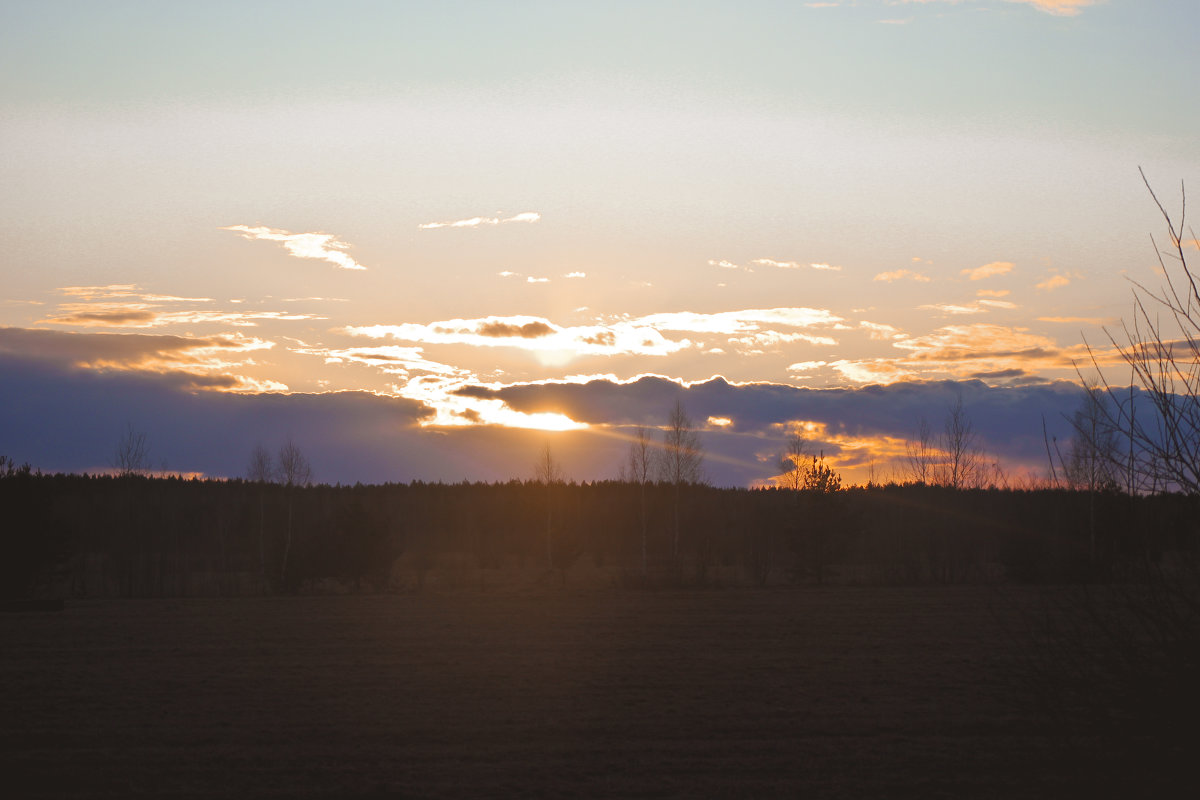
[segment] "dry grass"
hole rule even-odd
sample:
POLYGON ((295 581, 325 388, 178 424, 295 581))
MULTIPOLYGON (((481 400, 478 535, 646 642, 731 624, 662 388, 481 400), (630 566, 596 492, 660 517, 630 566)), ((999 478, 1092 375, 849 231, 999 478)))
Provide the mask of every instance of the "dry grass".
POLYGON ((1074 795, 1085 776, 1039 728, 1040 720, 1013 696, 1013 647, 982 588, 835 588, 828 589, 694 592, 564 591, 282 598, 82 602, 58 614, 0 615, 4 649, 0 661, 0 750, 4 775, 30 797, 118 797, 595 796, 1049 797, 1074 795))

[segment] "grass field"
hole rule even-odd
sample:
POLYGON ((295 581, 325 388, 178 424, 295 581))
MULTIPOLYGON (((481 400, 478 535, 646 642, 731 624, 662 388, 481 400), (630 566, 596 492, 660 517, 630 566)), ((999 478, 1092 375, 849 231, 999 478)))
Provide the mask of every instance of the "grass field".
MULTIPOLYGON (((5 782, 29 797, 481 796, 739 797, 1077 797, 1085 784, 1118 785, 1082 766, 1023 701, 1012 673, 1020 649, 1009 636, 1029 596, 1009 590, 1001 601, 987 588, 833 588, 701 591, 543 590, 537 592, 75 602, 59 613, 0 614, 0 728, 5 782)), ((1136 785, 1146 776, 1112 770, 1136 785)))

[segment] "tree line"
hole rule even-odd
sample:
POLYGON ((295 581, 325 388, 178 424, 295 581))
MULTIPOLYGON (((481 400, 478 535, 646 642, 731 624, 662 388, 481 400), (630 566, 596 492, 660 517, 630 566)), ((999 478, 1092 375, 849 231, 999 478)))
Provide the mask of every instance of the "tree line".
POLYGON ((577 563, 604 571, 613 582, 631 586, 745 584, 1033 582, 1119 579, 1146 564, 1196 559, 1197 499, 1178 493, 1151 495, 1066 490, 964 490, 919 484, 823 489, 732 489, 663 481, 548 482, 534 479, 495 483, 290 486, 262 481, 39 474, 7 464, 0 472, 0 500, 6 512, 0 589, 7 597, 52 594, 140 596, 285 593, 319 590, 372 591, 422 589, 434 575, 441 585, 487 586, 514 569, 536 581, 566 582, 577 563))

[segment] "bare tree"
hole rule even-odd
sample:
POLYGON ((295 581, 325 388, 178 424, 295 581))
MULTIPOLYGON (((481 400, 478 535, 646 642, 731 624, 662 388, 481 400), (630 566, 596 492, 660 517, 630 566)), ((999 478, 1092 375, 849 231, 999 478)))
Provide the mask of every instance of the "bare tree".
POLYGON ((547 442, 539 453, 534 469, 535 481, 548 485, 563 482, 563 472, 558 462, 554 457, 550 446, 547 442))
POLYGON ((681 402, 678 398, 668 417, 668 422, 663 434, 663 446, 660 452, 659 473, 663 481, 672 485, 674 490, 674 524, 672 554, 677 560, 679 553, 680 523, 680 501, 682 488, 686 485, 702 483, 704 479, 703 466, 703 450, 691 419, 686 412, 681 402))
POLYGON ((259 483, 271 483, 275 477, 275 466, 272 454, 259 442, 252 450, 248 464, 246 476, 248 481, 259 483))
POLYGON ((803 478, 807 464, 808 452, 808 442, 798 433, 793 433, 787 440, 786 450, 780 461, 779 467, 781 472, 780 476, 776 479, 778 485, 782 488, 795 491, 803 488, 803 478))
POLYGON ((125 476, 146 474, 149 470, 149 451, 146 433, 134 429, 132 423, 127 423, 126 431, 119 440, 115 450, 113 465, 121 476, 125 476))
POLYGON ((247 479, 258 484, 258 493, 260 516, 259 523, 260 569, 265 580, 267 571, 266 564, 265 525, 265 489, 263 485, 275 481, 276 473, 274 460, 271 454, 261 443, 257 443, 252 451, 247 468, 247 479))
POLYGON ((916 483, 929 484, 934 478, 934 471, 939 459, 933 431, 927 419, 922 417, 919 422, 915 437, 906 442, 906 460, 910 480, 916 483))
POLYGON ((621 465, 620 474, 621 480, 636 484, 639 488, 639 517, 641 530, 642 570, 644 577, 648 569, 648 542, 646 496, 647 486, 652 480, 654 465, 654 444, 647 429, 639 425, 630 444, 625 463, 621 465))
POLYGON ((1085 394, 1078 409, 1068 418, 1074 431, 1066 453, 1061 459, 1064 475, 1070 488, 1091 492, 1115 490, 1118 485, 1116 465, 1120 463, 1122 455, 1116 430, 1105 423, 1103 405, 1107 398, 1093 386, 1084 384, 1085 394))
POLYGON ((298 446, 289 438, 280 449, 277 458, 278 466, 277 474, 280 482, 289 487, 297 486, 306 488, 312 481, 312 471, 310 463, 298 446))
POLYGON ((1190 240, 1183 239, 1186 223, 1186 190, 1181 183, 1181 208, 1177 224, 1157 197, 1143 171, 1138 170, 1166 225, 1170 247, 1162 249, 1151 235, 1163 280, 1156 292, 1135 281, 1133 321, 1122 321, 1120 332, 1104 330, 1120 359, 1130 368, 1132 375, 1128 392, 1108 382, 1096 351, 1091 351, 1092 363, 1101 377, 1100 388, 1109 400, 1100 407, 1106 424, 1129 437, 1128 472, 1137 477, 1138 491, 1177 490, 1193 495, 1200 494, 1200 287, 1197 276, 1187 262, 1186 249, 1198 241, 1194 230, 1189 230, 1190 240), (1136 395, 1131 388, 1136 385, 1140 390, 1136 395))
POLYGON ((280 573, 281 581, 286 582, 287 568, 293 539, 294 491, 297 487, 306 487, 312 482, 312 470, 309 461, 297 445, 289 438, 280 449, 277 459, 278 463, 278 478, 287 488, 287 533, 280 573))
POLYGON ((983 452, 977 442, 977 435, 969 418, 964 410, 961 395, 950 409, 945 420, 942 441, 943 460, 936 470, 939 483, 956 489, 980 486, 983 479, 982 467, 984 463, 983 452))
POLYGON ((563 482, 563 473, 560 466, 553 456, 550 445, 546 443, 540 452, 534 467, 535 480, 545 486, 546 492, 546 551, 548 568, 553 570, 555 563, 553 545, 553 504, 555 487, 563 482))

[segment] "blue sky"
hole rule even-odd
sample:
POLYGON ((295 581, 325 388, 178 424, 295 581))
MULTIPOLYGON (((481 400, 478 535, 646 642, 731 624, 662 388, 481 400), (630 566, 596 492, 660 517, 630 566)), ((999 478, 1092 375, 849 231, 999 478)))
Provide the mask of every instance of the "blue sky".
MULTIPOLYGON (((1077 379, 1074 364, 1131 310, 1131 279, 1153 283, 1159 219, 1137 172, 1140 165, 1172 210, 1181 184, 1200 175, 1200 110, 1190 101, 1200 60, 1187 38, 1200 22, 1200 6, 1190 2, 857 1, 819 3, 201 3, 0 3, 0 214, 4 215, 0 354, 12 361, 8 392, 50 369, 64 380, 159 381, 163 391, 243 406, 281 392, 342 408, 341 392, 367 392, 423 413, 397 413, 396 432, 420 457, 385 461, 355 479, 524 476, 545 437, 561 443, 567 472, 578 480, 611 476, 629 425, 659 423, 667 412, 649 399, 639 415, 581 421, 561 409, 517 410, 502 390, 564 382, 636 395, 639 376, 660 375, 693 400, 722 483, 766 481, 786 433, 816 420, 809 399, 762 427, 762 386, 856 393, 869 385, 929 390, 928 418, 945 413, 945 381, 960 381, 977 400, 984 442, 1015 471, 1033 469, 1041 455, 1010 448, 1019 420, 982 415, 990 397, 1041 397, 1052 420, 1072 407, 1071 393, 1035 389, 1077 379), (686 388, 717 376, 739 387, 717 407, 686 388), (574 428, 609 444, 576 448, 548 428, 574 428), (437 462, 435 443, 453 441, 462 461, 437 462)), ((0 451, 49 469, 101 469, 124 425, 97 432, 91 445, 50 445, 55 422, 32 408, 0 427, 0 451)), ((870 459, 884 466, 918 419, 907 405, 887 423, 854 405, 856 415, 808 427, 853 479, 870 459), (869 415, 873 427, 850 444, 850 432, 869 415)), ((178 470, 237 475, 254 443, 225 444, 219 457, 175 435, 167 413, 156 432, 161 457, 178 470)))

